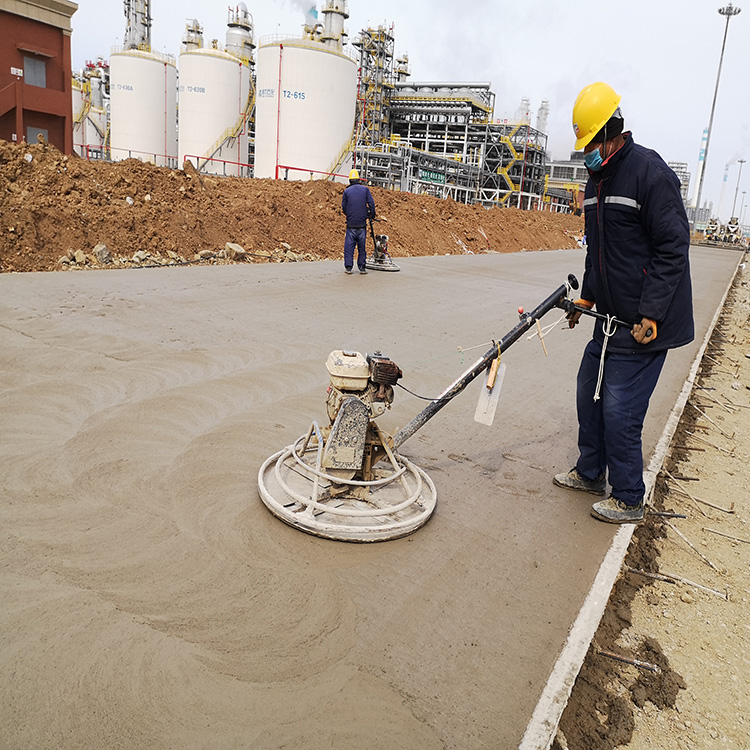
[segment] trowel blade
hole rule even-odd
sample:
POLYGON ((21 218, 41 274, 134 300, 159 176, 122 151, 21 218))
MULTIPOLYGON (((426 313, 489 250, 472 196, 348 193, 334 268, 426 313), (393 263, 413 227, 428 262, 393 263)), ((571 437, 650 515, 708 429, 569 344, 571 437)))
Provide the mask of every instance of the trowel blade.
POLYGON ((499 363, 494 385, 491 390, 487 388, 487 385, 490 372, 489 367, 486 372, 483 383, 474 417, 474 421, 482 424, 489 425, 493 424, 495 414, 506 368, 505 363, 499 363))

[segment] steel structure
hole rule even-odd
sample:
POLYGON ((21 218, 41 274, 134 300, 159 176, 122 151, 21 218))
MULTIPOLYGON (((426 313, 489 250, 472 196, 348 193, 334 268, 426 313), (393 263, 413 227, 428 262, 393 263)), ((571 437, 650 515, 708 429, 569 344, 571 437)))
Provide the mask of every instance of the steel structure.
POLYGON ((371 147, 389 140, 389 117, 388 113, 394 88, 394 38, 391 30, 380 26, 376 29, 363 29, 352 44, 359 50, 359 91, 358 146, 371 147))
POLYGON ((151 51, 151 32, 152 20, 150 6, 150 0, 124 0, 124 12, 127 19, 127 24, 124 43, 125 50, 134 49, 145 51, 151 51))
MULTIPOLYGON (((360 81, 360 103, 363 125, 357 149, 356 160, 364 177, 373 184, 386 188, 453 198, 458 201, 486 205, 511 205, 532 209, 545 195, 545 163, 546 135, 524 123, 494 122, 493 117, 495 96, 487 82, 434 82, 420 83, 394 82, 387 98, 380 99, 370 93, 378 90, 383 78, 374 87, 367 82, 373 79, 368 70, 360 81), (377 133, 388 133, 389 138, 376 140, 377 133), (378 104, 368 112, 367 103, 378 104)), ((391 69, 374 67, 376 72, 391 69)))
POLYGON ((361 177, 369 183, 386 189, 431 195, 442 198, 450 198, 463 203, 477 203, 481 169, 477 166, 446 158, 414 147, 395 136, 389 143, 381 143, 374 147, 357 147, 356 160, 361 177))

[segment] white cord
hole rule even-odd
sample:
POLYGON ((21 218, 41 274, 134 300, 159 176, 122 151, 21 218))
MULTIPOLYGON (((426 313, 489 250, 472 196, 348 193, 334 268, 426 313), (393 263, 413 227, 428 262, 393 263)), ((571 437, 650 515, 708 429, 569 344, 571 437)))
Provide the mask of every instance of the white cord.
POLYGON ((604 368, 605 356, 608 340, 615 332, 617 328, 617 325, 613 316, 607 316, 606 322, 603 321, 602 325, 604 337, 600 359, 597 383, 594 396, 593 398, 594 402, 600 400, 600 392, 604 368))
MULTIPOLYGON (((547 325, 542 328, 542 336, 546 336, 546 334, 558 325, 561 321, 567 317, 567 313, 563 313, 563 314, 559 319, 552 323, 547 325)), ((535 331, 526 337, 528 341, 535 337, 539 336, 539 331, 535 331)))

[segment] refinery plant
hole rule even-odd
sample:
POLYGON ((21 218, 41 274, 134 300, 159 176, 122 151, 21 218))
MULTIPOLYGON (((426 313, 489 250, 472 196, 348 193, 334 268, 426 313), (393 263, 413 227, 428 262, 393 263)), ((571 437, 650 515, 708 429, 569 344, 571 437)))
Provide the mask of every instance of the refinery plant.
POLYGON ((311 7, 299 36, 262 36, 256 46, 253 18, 244 2, 229 10, 225 43, 205 40, 199 19, 187 23, 179 60, 151 49, 151 0, 124 0, 126 26, 123 45, 112 50, 110 58, 88 63, 74 79, 74 148, 84 158, 116 160, 134 158, 175 169, 189 160, 200 172, 229 176, 298 180, 321 179, 343 180, 354 166, 368 183, 388 189, 452 198, 463 203, 569 211, 571 186, 549 184, 546 145, 547 101, 542 102, 532 128, 529 100, 523 100, 513 121, 494 119, 495 96, 489 82, 453 81, 412 82, 407 55, 396 56, 393 27, 364 28, 349 42, 345 23, 349 16, 347 0, 324 0, 319 11, 311 7))

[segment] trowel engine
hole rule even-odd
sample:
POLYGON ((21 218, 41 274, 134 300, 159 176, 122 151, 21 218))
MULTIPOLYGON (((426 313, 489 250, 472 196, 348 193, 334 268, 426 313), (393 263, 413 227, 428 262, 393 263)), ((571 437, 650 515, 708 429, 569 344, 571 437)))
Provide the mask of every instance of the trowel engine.
POLYGON ((366 481, 372 479, 372 466, 384 455, 383 436, 373 421, 391 407, 394 396, 394 386, 403 374, 394 361, 378 352, 364 356, 357 351, 335 350, 330 354, 326 363, 330 381, 327 393, 326 409, 330 422, 329 427, 321 429, 325 442, 325 448, 322 459, 322 466, 328 473, 348 478, 361 474, 361 478, 366 481))
POLYGON ((385 234, 374 234, 373 221, 379 221, 371 218, 369 221, 370 230, 373 246, 372 254, 368 255, 366 261, 366 267, 371 270, 390 271, 400 271, 399 267, 392 259, 388 250, 388 243, 389 237, 385 234))

